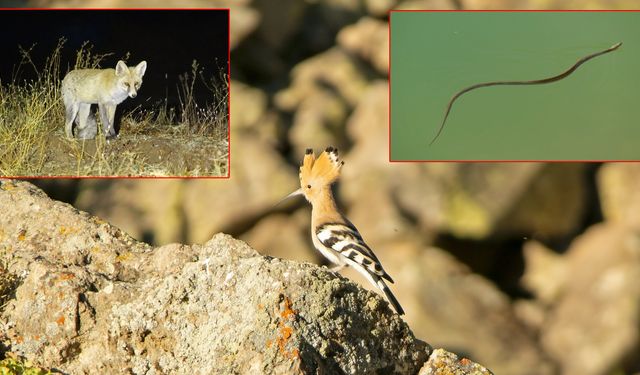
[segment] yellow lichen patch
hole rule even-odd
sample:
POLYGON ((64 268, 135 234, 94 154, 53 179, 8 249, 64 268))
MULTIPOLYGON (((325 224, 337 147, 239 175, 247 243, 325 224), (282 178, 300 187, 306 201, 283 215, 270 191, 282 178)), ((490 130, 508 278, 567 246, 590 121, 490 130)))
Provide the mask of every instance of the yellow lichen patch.
POLYGON ((10 191, 16 188, 16 186, 13 182, 7 181, 3 181, 0 185, 1 188, 6 191, 10 191))
POLYGON ((130 252, 127 252, 120 254, 116 256, 116 261, 121 261, 119 262, 130 260, 132 256, 132 253, 130 252))
POLYGON ((9 352, 4 354, 6 354, 6 358, 0 361, 0 374, 5 375, 21 374, 28 375, 44 375, 51 374, 51 372, 38 367, 34 366, 31 362, 19 357, 13 353, 9 352))
POLYGON ((95 224, 101 225, 106 223, 107 222, 97 217, 93 217, 92 220, 95 224))
POLYGON ((26 229, 23 229, 19 231, 17 239, 19 240, 17 241, 24 241, 26 238, 26 229))
POLYGON ((63 226, 62 225, 59 229, 59 234, 62 235, 75 233, 79 232, 77 228, 71 228, 63 226))
POLYGON ((64 325, 65 321, 65 317, 64 316, 60 316, 57 320, 56 318, 56 323, 60 326, 64 325))
POLYGON ((467 193, 461 189, 454 189, 450 192, 447 209, 447 216, 451 227, 451 231, 458 236, 466 238, 481 238, 486 235, 491 229, 491 225, 486 208, 467 193))

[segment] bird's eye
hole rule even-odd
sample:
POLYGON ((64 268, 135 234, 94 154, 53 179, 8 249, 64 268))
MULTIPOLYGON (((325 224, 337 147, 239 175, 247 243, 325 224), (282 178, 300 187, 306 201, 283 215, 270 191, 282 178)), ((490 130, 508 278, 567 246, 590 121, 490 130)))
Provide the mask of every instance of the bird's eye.
POLYGON ((307 188, 310 189, 311 187, 311 185, 307 185, 307 188))

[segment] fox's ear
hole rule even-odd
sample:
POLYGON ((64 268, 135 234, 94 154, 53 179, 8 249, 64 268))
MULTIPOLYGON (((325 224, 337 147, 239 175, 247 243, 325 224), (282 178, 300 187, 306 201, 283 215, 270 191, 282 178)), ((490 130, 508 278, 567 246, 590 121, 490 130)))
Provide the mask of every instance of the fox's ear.
POLYGON ((116 66, 116 75, 119 76, 124 75, 128 70, 128 68, 124 61, 120 60, 119 60, 116 66))
POLYGON ((135 68, 135 72, 141 77, 143 76, 145 72, 147 67, 147 62, 145 61, 141 61, 135 68))

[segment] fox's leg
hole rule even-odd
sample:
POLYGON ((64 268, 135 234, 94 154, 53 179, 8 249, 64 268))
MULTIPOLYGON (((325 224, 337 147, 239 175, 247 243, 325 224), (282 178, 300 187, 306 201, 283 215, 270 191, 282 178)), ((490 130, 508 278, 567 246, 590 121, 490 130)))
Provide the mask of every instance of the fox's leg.
POLYGON ((96 138, 97 133, 97 121, 94 113, 90 111, 86 121, 85 128, 82 129, 78 126, 79 131, 77 133, 77 137, 82 140, 87 140, 96 138))
POLYGON ((87 103, 79 103, 79 107, 77 116, 77 129, 76 134, 79 135, 80 133, 84 133, 85 129, 87 126, 87 121, 90 114, 91 104, 87 103))
POLYGON ((115 112, 116 106, 111 104, 103 104, 99 103, 99 110, 103 126, 105 136, 107 139, 114 138, 116 135, 114 126, 114 122, 115 112))
POLYGON ((73 123, 77 116, 79 108, 79 103, 71 100, 65 100, 65 133, 68 138, 73 138, 73 123))

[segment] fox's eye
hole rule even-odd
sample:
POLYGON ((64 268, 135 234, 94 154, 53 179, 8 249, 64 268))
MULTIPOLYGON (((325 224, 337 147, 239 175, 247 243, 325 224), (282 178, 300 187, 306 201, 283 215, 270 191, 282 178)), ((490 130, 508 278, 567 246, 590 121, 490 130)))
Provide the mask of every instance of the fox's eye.
POLYGON ((307 185, 307 188, 310 189, 311 189, 311 185, 307 185))
POLYGON ((123 84, 127 87, 128 87, 131 85, 127 82, 126 82, 123 84))

